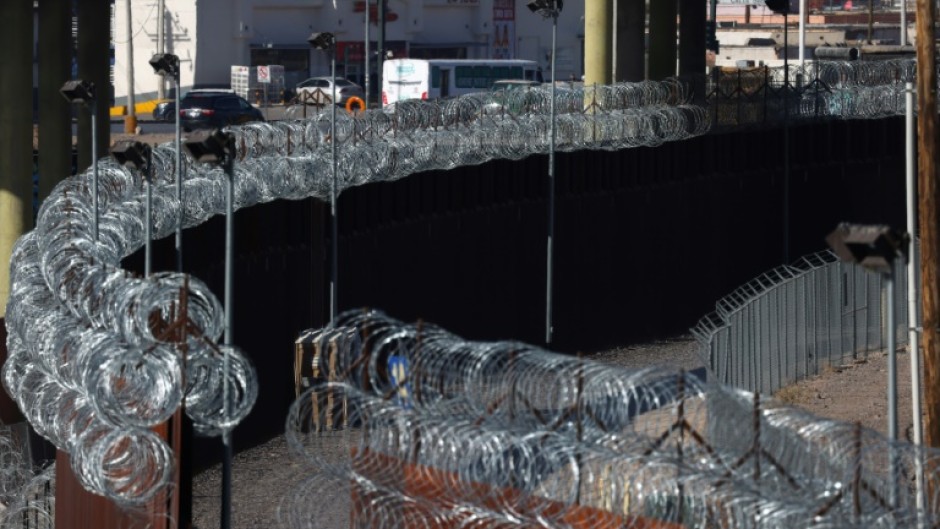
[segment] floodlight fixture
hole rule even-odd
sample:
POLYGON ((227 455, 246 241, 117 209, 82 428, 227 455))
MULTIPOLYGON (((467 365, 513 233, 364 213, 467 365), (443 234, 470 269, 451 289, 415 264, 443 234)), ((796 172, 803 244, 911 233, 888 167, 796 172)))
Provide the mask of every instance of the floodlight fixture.
POLYGON ((558 16, 563 7, 563 0, 532 0, 527 3, 527 7, 534 13, 536 13, 546 18, 554 18, 558 16))
POLYGON ((195 131, 184 140, 184 149, 197 163, 222 164, 233 159, 235 152, 235 144, 234 135, 217 129, 195 131))
POLYGON ((773 12, 777 14, 785 15, 791 13, 790 8, 790 0, 765 0, 766 6, 773 12))
POLYGON ((148 175, 151 165, 152 153, 152 149, 150 145, 142 142, 131 140, 123 140, 115 143, 110 152, 112 156, 119 165, 132 168, 142 172, 148 175))
POLYGON ((158 53, 153 55, 149 62, 157 75, 166 76, 177 78, 180 72, 179 63, 180 65, 179 57, 176 55, 168 53, 158 53))
POLYGON ((93 82, 80 79, 74 79, 66 82, 59 91, 70 103, 79 103, 90 104, 95 101, 95 85, 93 82))
POLYGON ((908 257, 908 249, 910 237, 907 233, 901 233, 885 225, 865 225, 842 223, 825 238, 827 242, 834 252, 842 261, 856 263, 869 270, 885 274, 891 274, 895 260, 900 257, 906 262, 908 257))
POLYGON ((310 34, 308 41, 313 49, 323 50, 332 49, 335 45, 335 37, 333 33, 327 32, 318 32, 310 34))

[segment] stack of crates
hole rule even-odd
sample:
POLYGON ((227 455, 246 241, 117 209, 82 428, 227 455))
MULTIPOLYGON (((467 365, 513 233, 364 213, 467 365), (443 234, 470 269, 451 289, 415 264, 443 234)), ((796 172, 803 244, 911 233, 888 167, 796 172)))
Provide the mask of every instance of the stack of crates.
POLYGON ((258 106, 284 103, 285 83, 284 67, 280 65, 271 65, 267 66, 271 83, 259 83, 258 78, 258 66, 233 66, 231 68, 231 87, 236 94, 244 98, 252 104, 258 106))

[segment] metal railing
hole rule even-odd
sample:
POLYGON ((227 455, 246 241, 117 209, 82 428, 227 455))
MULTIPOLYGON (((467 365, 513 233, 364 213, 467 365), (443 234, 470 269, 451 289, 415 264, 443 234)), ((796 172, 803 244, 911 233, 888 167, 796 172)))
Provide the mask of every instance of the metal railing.
MULTIPOLYGON (((801 258, 793 264, 778 267, 750 281, 716 303, 716 310, 699 321, 691 331, 700 345, 700 354, 717 382, 749 390, 770 393, 799 380, 818 374, 826 368, 865 358, 871 353, 885 349, 887 301, 884 296, 883 275, 866 271, 857 265, 841 263, 829 250, 801 258)), ((898 269, 895 293, 899 345, 907 344, 908 311, 907 306, 907 276, 898 269)))

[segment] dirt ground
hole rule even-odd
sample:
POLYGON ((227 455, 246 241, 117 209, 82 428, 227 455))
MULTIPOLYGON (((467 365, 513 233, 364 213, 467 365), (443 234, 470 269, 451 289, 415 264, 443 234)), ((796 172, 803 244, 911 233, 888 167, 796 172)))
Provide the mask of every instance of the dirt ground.
MULTIPOLYGON (((850 364, 830 369, 818 376, 781 389, 774 396, 779 400, 800 407, 820 416, 850 422, 856 422, 887 435, 888 425, 887 387, 888 383, 888 354, 879 352, 869 354, 867 359, 860 359, 850 364)), ((900 350, 897 355, 898 426, 899 438, 911 441, 913 433, 910 356, 906 350, 900 350)))

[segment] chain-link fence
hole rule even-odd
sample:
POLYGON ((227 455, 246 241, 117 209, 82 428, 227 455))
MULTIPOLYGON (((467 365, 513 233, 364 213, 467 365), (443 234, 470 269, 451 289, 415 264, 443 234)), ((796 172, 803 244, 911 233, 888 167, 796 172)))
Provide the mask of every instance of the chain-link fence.
MULTIPOLYGON (((868 353, 885 349, 887 313, 889 301, 885 296, 885 277, 865 270, 858 265, 841 263, 829 250, 804 257, 791 265, 781 266, 759 276, 717 302, 715 311, 701 319, 691 331, 700 344, 703 359, 718 382, 749 390, 770 393, 793 382, 818 374, 827 367, 866 358, 868 353)), ((895 299, 898 345, 907 344, 907 275, 898 267, 895 286, 895 299)))

